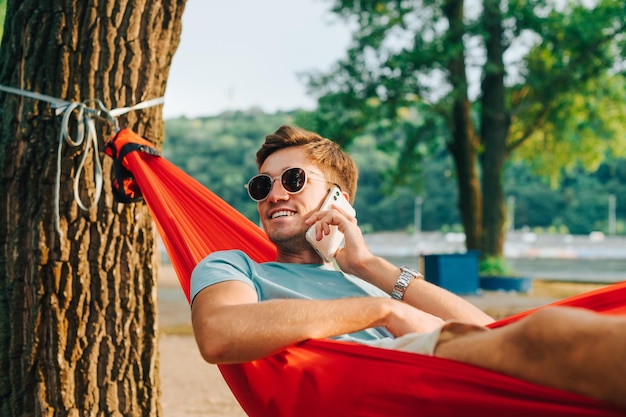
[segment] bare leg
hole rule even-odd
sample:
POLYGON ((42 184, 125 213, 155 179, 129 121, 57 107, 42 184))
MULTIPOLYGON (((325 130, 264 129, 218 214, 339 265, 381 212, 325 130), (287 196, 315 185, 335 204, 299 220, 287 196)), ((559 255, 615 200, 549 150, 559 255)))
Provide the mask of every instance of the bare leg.
POLYGON ((477 332, 438 344, 434 355, 460 361, 493 370, 535 383, 581 394, 612 403, 626 410, 626 318, 601 315, 586 310, 563 307, 554 307, 541 310, 515 323, 487 332, 477 332))

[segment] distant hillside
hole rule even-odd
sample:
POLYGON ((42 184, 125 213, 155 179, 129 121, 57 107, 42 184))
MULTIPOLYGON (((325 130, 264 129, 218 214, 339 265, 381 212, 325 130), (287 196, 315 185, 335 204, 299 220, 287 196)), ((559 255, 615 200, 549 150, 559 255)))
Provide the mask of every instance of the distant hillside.
MULTIPOLYGON (((216 116, 190 119, 180 118, 166 120, 166 139, 163 150, 164 156, 209 188, 253 221, 258 222, 255 203, 250 201, 243 186, 256 171, 255 154, 265 135, 275 131, 281 124, 294 124, 298 115, 298 111, 267 114, 259 110, 227 112, 216 116)), ((621 234, 626 234, 626 159, 611 159, 591 175, 581 173, 566 177, 557 189, 551 189, 543 179, 533 176, 522 162, 508 166, 505 185, 516 229, 524 228, 549 232, 584 234, 597 230, 608 232, 610 223, 621 234), (615 222, 611 223, 609 213, 610 194, 615 196, 615 222)), ((457 205, 456 183, 451 162, 445 151, 441 150, 425 162, 420 195, 422 204, 416 204, 418 195, 408 189, 396 187, 388 194, 383 193, 383 189, 390 188, 385 175, 393 166, 394 158, 376 149, 373 137, 363 136, 356 139, 354 144, 348 151, 355 159, 360 169, 359 190, 355 206, 359 223, 365 232, 401 230, 412 230, 416 225, 425 231, 461 231, 457 205)))

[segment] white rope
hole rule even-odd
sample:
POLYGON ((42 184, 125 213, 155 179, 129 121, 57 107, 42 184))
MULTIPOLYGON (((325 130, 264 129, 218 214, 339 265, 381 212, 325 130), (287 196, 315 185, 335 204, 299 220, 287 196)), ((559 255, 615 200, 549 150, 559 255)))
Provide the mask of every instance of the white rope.
POLYGON ((70 146, 80 146, 84 144, 83 154, 75 175, 74 182, 74 198, 80 208, 85 211, 92 209, 96 205, 100 198, 103 184, 103 177, 102 166, 98 155, 98 141, 94 119, 88 115, 85 104, 81 103, 72 103, 64 109, 59 139, 57 158, 57 171, 55 187, 55 227, 58 233, 62 234, 60 227, 60 191, 63 141, 67 142, 70 146), (93 145, 94 175, 95 195, 90 205, 86 206, 80 197, 79 186, 84 164, 93 145), (76 110, 78 111, 77 117, 76 136, 74 140, 68 132, 70 116, 76 110))
POLYGON ((0 90, 17 95, 19 95, 51 103, 53 108, 56 108, 70 104, 70 102, 50 96, 45 95, 38 93, 7 86, 0 85, 0 90))
POLYGON ((57 153, 57 167, 54 202, 55 227, 59 235, 63 236, 60 226, 60 191, 63 142, 67 142, 71 146, 84 146, 83 154, 75 175, 73 188, 75 201, 81 209, 87 211, 95 207, 101 196, 103 184, 103 174, 102 165, 99 157, 98 140, 94 118, 103 118, 111 123, 116 132, 119 131, 117 117, 134 110, 139 110, 164 103, 164 97, 144 101, 129 107, 123 107, 111 110, 107 109, 100 100, 87 100, 83 102, 72 102, 46 95, 16 88, 0 85, 0 90, 13 94, 23 96, 50 103, 57 116, 63 114, 57 153), (90 205, 85 205, 81 199, 79 191, 80 185, 80 179, 85 163, 91 150, 93 152, 94 162, 94 176, 95 194, 90 205), (77 111, 75 139, 70 135, 69 130, 70 116, 77 111), (92 108, 87 105, 93 102, 99 108, 92 108))
POLYGON ((164 103, 164 97, 159 97, 161 98, 157 98, 141 102, 133 106, 117 108, 109 111, 109 114, 113 117, 117 117, 121 115, 125 114, 133 110, 138 110, 154 106, 159 105, 164 103))

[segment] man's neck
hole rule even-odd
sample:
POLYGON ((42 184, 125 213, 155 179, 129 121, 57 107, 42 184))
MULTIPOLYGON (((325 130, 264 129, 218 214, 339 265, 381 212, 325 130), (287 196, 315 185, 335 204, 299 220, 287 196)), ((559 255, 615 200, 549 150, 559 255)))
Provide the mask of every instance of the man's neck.
POLYGON ((324 264, 324 262, 315 251, 307 251, 296 253, 292 253, 281 251, 279 248, 277 256, 276 261, 282 263, 310 264, 324 264))

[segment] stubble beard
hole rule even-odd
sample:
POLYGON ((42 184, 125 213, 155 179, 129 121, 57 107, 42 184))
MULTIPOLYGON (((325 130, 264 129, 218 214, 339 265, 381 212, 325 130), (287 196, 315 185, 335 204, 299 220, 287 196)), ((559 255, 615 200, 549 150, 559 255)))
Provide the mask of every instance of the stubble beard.
POLYGON ((277 229, 268 234, 269 239, 279 248, 281 252, 296 254, 307 250, 311 247, 305 238, 306 230, 289 233, 281 233, 283 230, 277 229))

